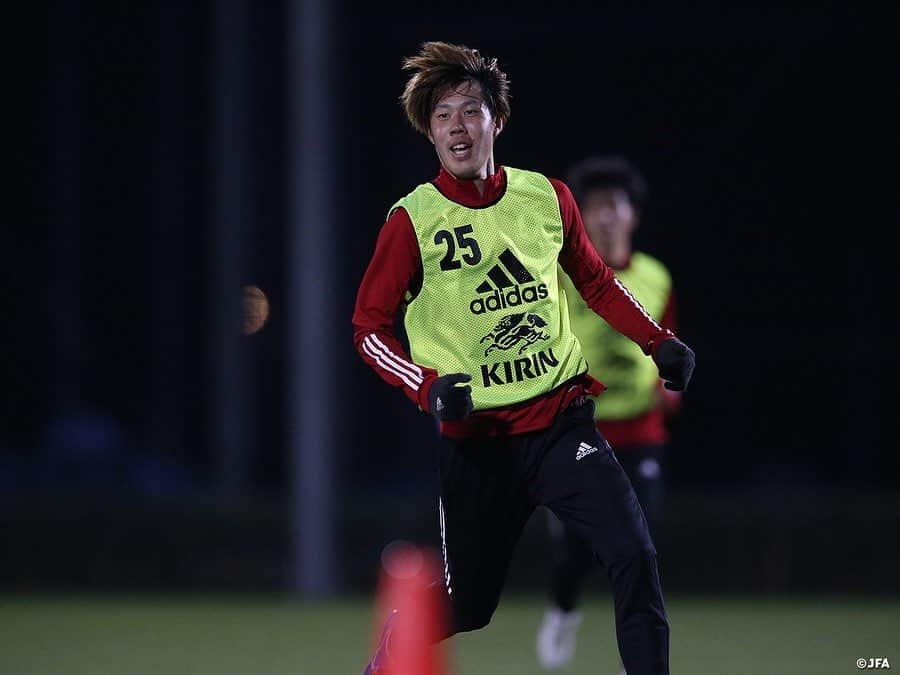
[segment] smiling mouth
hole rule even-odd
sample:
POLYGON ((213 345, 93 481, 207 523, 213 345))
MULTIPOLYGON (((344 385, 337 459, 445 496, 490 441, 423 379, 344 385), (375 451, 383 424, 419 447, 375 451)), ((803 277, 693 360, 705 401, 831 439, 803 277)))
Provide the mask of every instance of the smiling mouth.
POLYGON ((459 143, 451 146, 450 149, 453 154, 459 156, 464 154, 472 148, 471 144, 459 143))

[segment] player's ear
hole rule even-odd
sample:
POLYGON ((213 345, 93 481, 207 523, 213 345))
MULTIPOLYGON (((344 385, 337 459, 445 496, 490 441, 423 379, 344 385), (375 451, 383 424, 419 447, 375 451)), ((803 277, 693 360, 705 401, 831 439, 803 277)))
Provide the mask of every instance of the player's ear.
POLYGON ((433 145, 435 144, 434 139, 430 130, 426 134, 428 139, 431 143, 433 145))
POLYGON ((504 126, 504 123, 502 119, 496 119, 495 121, 495 125, 494 136, 495 138, 499 135, 502 130, 504 126))

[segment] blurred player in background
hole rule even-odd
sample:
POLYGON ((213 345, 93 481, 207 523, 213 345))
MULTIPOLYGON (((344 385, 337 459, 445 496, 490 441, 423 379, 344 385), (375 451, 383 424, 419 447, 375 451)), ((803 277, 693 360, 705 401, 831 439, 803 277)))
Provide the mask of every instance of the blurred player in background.
MULTIPOLYGON (((580 537, 607 569, 613 591, 619 652, 631 675, 668 674, 669 630, 658 574, 656 553, 645 518, 629 481, 594 423, 592 395, 603 386, 587 373, 588 366, 570 326, 565 293, 559 284, 558 265, 566 271, 588 306, 636 344, 671 388, 685 389, 693 371, 695 354, 670 331, 663 329, 616 278, 588 240, 575 200, 566 184, 537 173, 496 165, 493 144, 509 118, 508 81, 496 62, 464 46, 429 41, 403 65, 411 72, 402 100, 410 123, 434 145, 441 167, 437 176, 394 204, 378 236, 375 251, 360 285, 353 319, 355 344, 361 356, 385 382, 400 389, 415 405, 440 421, 439 473, 441 482, 438 509, 444 569, 435 591, 449 596, 452 614, 449 634, 486 627, 498 604, 512 554, 524 526, 538 504, 547 506, 580 537), (403 316, 410 354, 393 334, 394 319, 404 310, 403 316)), ((403 625, 399 611, 388 622, 365 674, 391 674, 391 633, 403 625)), ((568 112, 562 106, 546 120, 548 128, 568 123, 568 112)))
MULTIPOLYGON (((653 366, 639 348, 592 311, 579 296, 568 276, 563 281, 569 302, 570 323, 592 372, 598 372, 607 388, 596 400, 595 415, 597 428, 614 449, 617 458, 630 479, 653 533, 658 520, 663 498, 662 462, 668 435, 665 422, 680 406, 681 393, 666 389, 653 366)), ((660 261, 633 248, 633 236, 647 199, 647 185, 639 170, 627 159, 616 156, 591 157, 573 166, 567 180, 579 205, 587 235, 602 259, 662 328, 676 333, 676 308, 670 273, 660 261)), ((541 666, 552 670, 567 665, 574 655, 576 634, 582 618, 577 609, 580 595, 594 564, 592 553, 580 538, 549 511, 548 520, 553 549, 550 605, 539 628, 536 647, 541 666)))

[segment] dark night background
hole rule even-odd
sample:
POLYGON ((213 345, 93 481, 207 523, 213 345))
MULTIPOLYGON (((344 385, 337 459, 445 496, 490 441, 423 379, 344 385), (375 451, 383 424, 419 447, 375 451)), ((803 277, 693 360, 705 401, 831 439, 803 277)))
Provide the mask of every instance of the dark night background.
MULTIPOLYGON (((339 557, 338 588, 360 586, 381 545, 409 529, 412 537, 432 527, 431 513, 419 523, 409 511, 431 503, 432 424, 364 365, 354 351, 350 321, 356 291, 389 205, 438 171, 431 145, 407 126, 398 101, 405 79, 399 64, 426 39, 465 43, 499 59, 512 84, 512 117, 496 145, 497 163, 563 177, 569 164, 590 154, 614 152, 629 156, 643 169, 650 186, 650 204, 639 233, 638 245, 667 262, 674 275, 684 340, 697 352, 697 370, 675 426, 668 467, 673 514, 696 505, 712 519, 727 505, 752 503, 782 523, 788 501, 814 521, 813 541, 837 522, 858 527, 846 514, 866 503, 866 527, 896 529, 900 481, 894 428, 897 345, 894 230, 899 221, 894 182, 898 135, 891 101, 898 82, 896 41, 885 12, 833 3, 804 9, 754 7, 710 10, 596 5, 587 13, 552 8, 533 15, 515 6, 454 6, 440 16, 422 7, 344 5, 337 6, 330 62, 335 171, 332 276, 303 290, 324 297, 334 316, 302 318, 332 327, 331 385, 302 405, 331 409, 336 430, 332 449, 339 557), (390 504, 401 519, 375 520, 390 504)), ((25 218, 6 212, 2 290, 6 320, 0 366, 5 384, 0 405, 0 497, 8 503, 4 523, 27 548, 33 532, 58 532, 69 509, 84 509, 83 529, 105 528, 111 513, 140 513, 146 522, 203 507, 237 533, 263 521, 270 542, 252 540, 269 567, 210 576, 147 572, 133 583, 268 583, 284 566, 291 452, 284 435, 289 406, 284 364, 293 342, 285 319, 295 313, 285 289, 292 262, 285 254, 292 180, 287 149, 294 124, 287 103, 287 24, 281 3, 233 3, 245 12, 232 31, 241 37, 244 117, 239 123, 243 199, 238 216, 241 266, 228 287, 217 286, 215 205, 222 136, 215 133, 215 5, 52 3, 20 16, 16 70, 24 84, 6 105, 22 118, 7 131, 25 146, 8 199, 28 205, 25 218), (224 412, 216 406, 216 320, 238 305, 241 284, 258 284, 272 300, 272 319, 258 335, 235 338, 248 442, 238 453, 239 476, 224 466, 211 431, 224 412)), ((0 569, 0 585, 104 585, 108 577, 92 568, 80 575, 20 555, 0 569)), ((746 535, 749 545, 766 546, 765 531, 746 535)), ((107 544, 112 558, 138 543, 107 544)), ((74 549, 90 559, 91 542, 74 549)))

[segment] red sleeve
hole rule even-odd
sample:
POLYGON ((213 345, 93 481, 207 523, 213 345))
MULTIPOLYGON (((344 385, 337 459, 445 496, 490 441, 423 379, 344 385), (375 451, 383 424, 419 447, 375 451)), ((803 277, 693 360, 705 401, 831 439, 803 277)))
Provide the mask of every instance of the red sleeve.
POLYGON ((423 410, 428 412, 428 391, 438 372, 414 363, 394 334, 394 323, 405 295, 420 273, 420 255, 411 220, 403 208, 393 210, 379 233, 374 253, 359 287, 353 319, 355 345, 363 360, 373 368, 378 375, 390 385, 401 388, 405 395, 423 410))
POLYGON ((678 332, 678 319, 677 304, 674 290, 670 290, 669 296, 660 322, 662 327, 676 333, 678 332))
POLYGON ((569 188, 560 180, 550 179, 558 197, 564 230, 564 240, 559 259, 561 266, 571 279, 588 306, 617 330, 638 344, 645 354, 655 354, 655 349, 663 339, 672 335, 671 331, 663 329, 638 302, 627 288, 618 281, 613 272, 602 260, 586 234, 579 210, 569 188))

